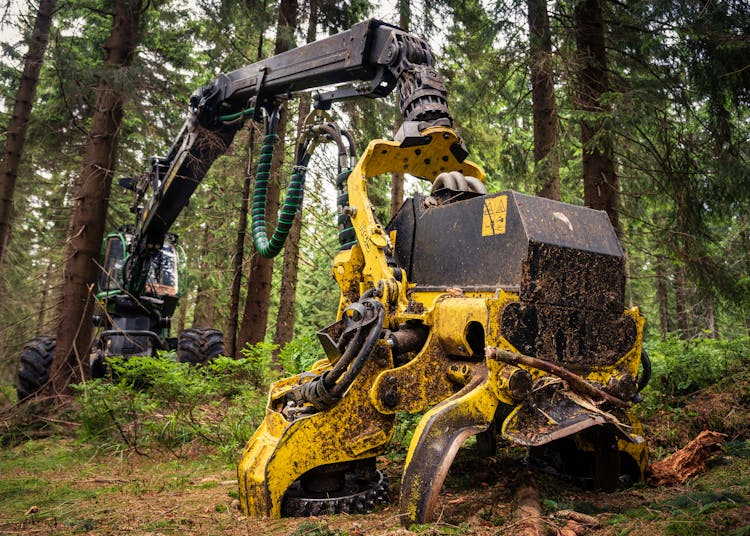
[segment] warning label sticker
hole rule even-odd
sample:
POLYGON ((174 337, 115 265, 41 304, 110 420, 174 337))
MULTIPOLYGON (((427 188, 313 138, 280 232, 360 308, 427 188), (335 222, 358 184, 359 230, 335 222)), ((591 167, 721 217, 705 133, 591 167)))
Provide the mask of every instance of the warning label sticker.
POLYGON ((483 211, 482 236, 490 236, 500 234, 504 234, 506 229, 507 199, 507 195, 502 195, 485 200, 483 211))

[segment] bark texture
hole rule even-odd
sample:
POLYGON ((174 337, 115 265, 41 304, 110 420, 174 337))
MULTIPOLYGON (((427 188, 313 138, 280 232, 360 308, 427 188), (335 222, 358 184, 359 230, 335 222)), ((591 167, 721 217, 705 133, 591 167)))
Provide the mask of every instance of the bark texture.
POLYGON ((664 258, 658 255, 655 263, 656 295, 659 312, 660 330, 662 340, 666 340, 671 329, 668 294, 667 279, 664 266, 664 258))
POLYGON ((690 313, 688 307, 688 294, 686 273, 684 267, 678 267, 674 273, 675 279, 675 304, 677 319, 677 325, 680 339, 686 340, 691 338, 690 319, 690 313))
POLYGON ((704 430, 685 447, 664 459, 654 463, 649 468, 649 484, 656 486, 683 484, 689 479, 706 471, 705 461, 722 452, 721 446, 727 438, 726 434, 704 430))
POLYGON ((111 33, 105 45, 106 57, 97 91, 97 97, 90 130, 87 138, 82 171, 77 183, 73 210, 64 257, 62 294, 58 312, 57 345, 50 376, 49 390, 52 395, 62 394, 72 381, 81 381, 88 367, 88 351, 93 329, 91 318, 94 301, 93 289, 97 273, 97 262, 108 206, 112 179, 117 160, 118 141, 126 90, 123 86, 125 72, 132 62, 139 35, 139 24, 142 6, 141 0, 119 0, 115 2, 111 33))
POLYGON ((39 6, 27 53, 24 62, 24 66, 15 100, 11 118, 7 129, 3 152, 3 158, 0 164, 0 273, 5 260, 11 232, 14 212, 13 199, 28 126, 34 101, 36 96, 36 90, 44 55, 48 44, 53 12, 56 4, 56 0, 41 0, 39 6))
MULTIPOLYGON (((227 356, 240 357, 238 354, 237 341, 239 322, 239 307, 241 296, 242 281, 245 261, 245 243, 247 232, 247 224, 251 191, 252 192, 254 152, 257 139, 256 125, 251 122, 248 130, 247 155, 240 212, 238 216, 238 223, 233 266, 233 277, 230 296, 229 316, 225 339, 227 356)), ((256 57, 256 61, 260 61, 263 56, 264 28, 259 34, 256 57)), ((263 4, 264 12, 266 3, 264 0, 263 4)))
POLYGON ((558 143, 558 122, 554 86, 551 46, 552 44, 546 0, 528 0, 528 20, 530 39, 530 69, 532 92, 532 103, 534 134, 534 153, 536 181, 539 186, 537 196, 560 200, 560 184, 559 167, 555 149, 558 143))
MULTIPOLYGON (((213 327, 215 322, 215 294, 216 290, 211 285, 207 274, 212 270, 207 261, 209 250, 214 239, 213 234, 210 229, 210 225, 207 221, 203 229, 203 234, 201 246, 197 291, 194 310, 192 327, 213 327)), ((207 212, 212 212, 212 206, 215 200, 212 194, 208 199, 207 212)))
POLYGON ((602 95, 610 90, 604 34, 604 24, 600 0, 583 0, 574 4, 574 14, 576 41, 578 54, 577 93, 578 107, 585 114, 581 122, 581 142, 583 150, 584 200, 585 205, 598 210, 606 211, 619 237, 623 234, 619 221, 619 178, 616 172, 613 154, 613 146, 609 123, 610 107, 601 100, 602 95))

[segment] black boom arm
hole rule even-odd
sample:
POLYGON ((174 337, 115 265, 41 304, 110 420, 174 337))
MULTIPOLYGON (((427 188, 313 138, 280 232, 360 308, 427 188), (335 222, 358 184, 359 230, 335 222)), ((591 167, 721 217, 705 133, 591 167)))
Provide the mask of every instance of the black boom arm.
POLYGON ((135 207, 137 218, 136 231, 125 276, 127 290, 137 296, 144 291, 151 259, 161 248, 166 234, 215 160, 225 153, 246 116, 253 115, 257 118, 262 108, 273 109, 280 97, 310 89, 347 83, 355 84, 315 95, 315 107, 328 108, 331 102, 356 97, 382 97, 397 89, 400 110, 412 133, 434 125, 452 126, 444 83, 432 64, 432 56, 425 41, 394 26, 375 20, 367 20, 342 33, 297 48, 219 76, 191 96, 189 116, 166 156, 153 159, 151 172, 134 186, 137 196, 135 207), (148 202, 142 203, 148 189, 154 190, 148 202))

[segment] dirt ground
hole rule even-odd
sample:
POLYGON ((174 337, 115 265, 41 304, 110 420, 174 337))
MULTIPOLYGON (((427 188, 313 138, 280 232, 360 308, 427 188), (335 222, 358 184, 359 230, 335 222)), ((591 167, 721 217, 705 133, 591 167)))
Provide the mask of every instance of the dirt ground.
MULTIPOLYGON (((706 473, 682 486, 650 488, 643 485, 613 493, 586 492, 548 475, 527 469, 519 449, 504 451, 494 457, 479 458, 470 450, 460 452, 441 494, 437 522, 407 530, 400 527, 397 505, 390 504, 369 515, 341 515, 304 519, 248 519, 237 510, 237 483, 231 464, 201 451, 180 459, 166 453, 143 456, 125 452, 104 454, 70 440, 48 439, 32 441, 0 451, 0 534, 50 535, 55 534, 133 534, 156 535, 179 534, 234 535, 347 535, 470 534, 483 535, 512 534, 515 522, 512 516, 513 493, 520 484, 533 481, 540 493, 544 523, 550 531, 565 524, 562 513, 572 510, 592 516, 596 524, 586 527, 584 534, 613 536, 662 534, 695 536, 701 534, 750 535, 750 445, 746 441, 729 443, 724 454, 712 460, 706 473)), ((397 497, 400 464, 380 459, 391 479, 391 497, 397 497)))

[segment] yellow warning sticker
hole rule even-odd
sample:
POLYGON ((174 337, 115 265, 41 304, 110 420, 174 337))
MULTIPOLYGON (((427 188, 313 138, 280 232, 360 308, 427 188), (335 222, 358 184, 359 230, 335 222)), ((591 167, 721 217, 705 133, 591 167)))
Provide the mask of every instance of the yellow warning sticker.
POLYGON ((484 203, 482 229, 482 236, 490 236, 500 234, 504 234, 506 229, 507 201, 507 195, 502 195, 492 198, 486 199, 484 203))

